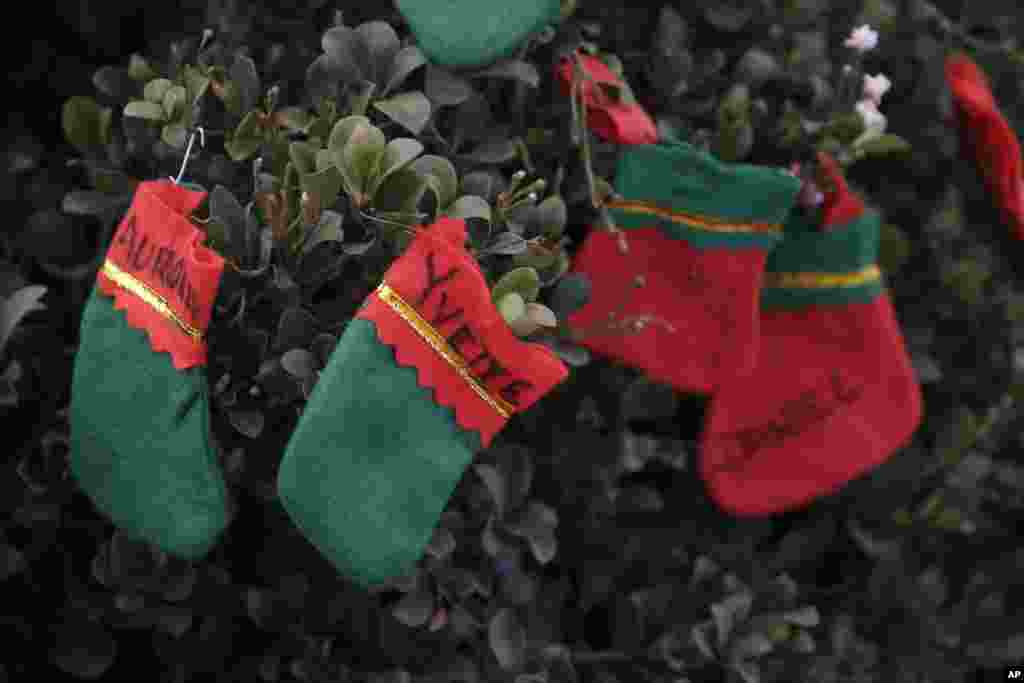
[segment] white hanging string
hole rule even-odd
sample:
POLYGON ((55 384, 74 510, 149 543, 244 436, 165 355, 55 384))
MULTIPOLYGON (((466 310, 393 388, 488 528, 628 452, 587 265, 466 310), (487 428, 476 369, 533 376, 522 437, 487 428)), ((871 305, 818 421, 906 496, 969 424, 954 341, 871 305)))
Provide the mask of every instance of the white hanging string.
POLYGON ((205 148, 205 132, 204 128, 200 126, 193 131, 189 139, 182 164, 177 178, 168 176, 176 185, 180 183, 190 158, 192 147, 195 140, 196 134, 198 132, 200 136, 200 143, 201 147, 205 148))

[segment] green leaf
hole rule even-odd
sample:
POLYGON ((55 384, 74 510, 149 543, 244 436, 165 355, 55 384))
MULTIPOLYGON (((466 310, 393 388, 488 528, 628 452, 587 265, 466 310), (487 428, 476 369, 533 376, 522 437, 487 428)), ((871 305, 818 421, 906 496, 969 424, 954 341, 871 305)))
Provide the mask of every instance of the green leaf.
POLYGON ((369 194, 373 194, 388 175, 409 165, 417 157, 421 154, 424 148, 423 144, 414 138, 396 138, 387 143, 379 162, 379 167, 369 194))
POLYGON ((322 210, 334 205, 338 198, 342 189, 343 181, 341 172, 332 165, 319 172, 300 174, 302 189, 318 199, 319 207, 322 210))
POLYGON ((491 207, 485 200, 480 197, 472 195, 464 195, 458 199, 451 205, 447 211, 447 215, 453 218, 480 218, 490 222, 491 219, 491 207))
POLYGON ((46 287, 39 285, 31 285, 22 288, 15 292, 5 300, 0 308, 0 353, 2 353, 13 332, 22 319, 29 314, 35 311, 45 310, 45 306, 39 303, 40 300, 47 291, 46 287))
POLYGON ((488 626, 488 639, 490 647, 502 669, 511 671, 521 669, 525 662, 526 640, 526 632, 513 610, 509 608, 503 608, 494 615, 488 626))
POLYGON ((883 223, 881 229, 878 261, 884 272, 889 273, 894 273, 908 260, 911 250, 910 242, 899 227, 890 223, 883 223))
MULTIPOLYGON (((389 175, 374 194, 371 205, 374 209, 380 212, 397 212, 409 214, 416 212, 419 201, 427 186, 425 178, 411 169, 411 167, 406 167, 389 175)), ((396 220, 410 224, 417 224, 417 220, 396 218, 396 220)))
POLYGON ((162 104, 167 91, 175 86, 171 80, 164 78, 157 78, 150 81, 145 85, 143 93, 144 100, 156 104, 162 104))
POLYGON ((871 139, 867 140, 855 148, 857 152, 857 158, 866 157, 880 157, 898 154, 909 154, 912 150, 910 143, 903 138, 896 135, 887 133, 871 139))
POLYGON ((436 195, 439 207, 446 208, 455 200, 458 189, 458 177, 454 165, 446 158, 434 155, 426 155, 417 159, 410 165, 409 169, 425 177, 428 186, 436 195))
POLYGON ((364 116, 347 116, 337 121, 331 130, 329 135, 327 147, 335 157, 335 162, 340 168, 342 165, 342 154, 352 134, 359 126, 363 125, 368 126, 372 125, 369 119, 364 116))
POLYGON ((166 120, 165 112, 162 105, 147 101, 130 101, 125 107, 123 112, 125 116, 135 117, 158 122, 162 122, 166 120))
POLYGON ((431 112, 430 100, 421 92, 413 91, 398 94, 387 99, 374 102, 374 107, 395 122, 415 134, 420 134, 430 118, 431 112))
POLYGON ((567 205, 560 195, 551 195, 538 204, 535 218, 541 227, 541 234, 554 241, 562 237, 567 221, 567 205))
POLYGON ((196 68, 190 65, 186 65, 183 70, 183 78, 188 96, 188 102, 192 104, 205 95, 211 83, 211 79, 196 68))
POLYGON ((343 215, 335 211, 325 210, 321 213, 319 224, 310 233, 302 247, 301 253, 303 257, 311 252, 316 246, 322 243, 332 241, 340 243, 344 241, 343 215))
POLYGON ((492 289, 492 300, 497 303, 509 293, 514 292, 519 293, 526 303, 535 302, 540 290, 540 282, 539 277, 535 269, 527 267, 518 267, 504 274, 497 282, 492 289))
POLYGON ((157 78, 158 74, 144 57, 134 52, 130 57, 128 69, 129 76, 136 81, 145 83, 157 78))
POLYGON ((387 83, 381 92, 381 96, 386 96, 405 81, 412 72, 427 63, 426 57, 416 45, 411 45, 403 48, 394 56, 387 79, 387 83))
POLYGON ((276 114, 287 129, 291 131, 306 131, 314 119, 314 116, 301 107, 284 107, 277 111, 276 114))
POLYGON ((241 161, 247 159, 258 152, 264 140, 264 136, 259 123, 258 112, 254 110, 249 112, 241 121, 229 140, 225 144, 225 150, 233 161, 241 161))
POLYGON ((364 205, 371 186, 375 178, 387 144, 386 138, 380 128, 367 124, 360 124, 355 127, 342 152, 342 163, 339 167, 351 192, 356 193, 355 199, 358 206, 364 205))
POLYGON ((298 141, 290 143, 289 152, 289 156, 292 163, 300 174, 307 174, 316 172, 317 148, 308 142, 298 141))
POLYGON ((512 291, 502 296, 497 302, 497 309, 507 323, 512 324, 526 315, 526 304, 523 298, 519 293, 512 291))
POLYGON ((75 96, 65 101, 62 111, 62 125, 65 137, 78 151, 87 156, 95 153, 109 142, 109 125, 105 127, 103 121, 105 111, 108 118, 112 113, 110 109, 102 107, 91 97, 75 96))
POLYGON ((187 143, 189 132, 185 126, 179 123, 166 124, 162 129, 161 137, 164 142, 173 149, 184 149, 187 143))
POLYGON ((173 120, 184 115, 187 104, 188 95, 184 87, 175 85, 167 90, 162 101, 165 115, 168 120, 173 120))

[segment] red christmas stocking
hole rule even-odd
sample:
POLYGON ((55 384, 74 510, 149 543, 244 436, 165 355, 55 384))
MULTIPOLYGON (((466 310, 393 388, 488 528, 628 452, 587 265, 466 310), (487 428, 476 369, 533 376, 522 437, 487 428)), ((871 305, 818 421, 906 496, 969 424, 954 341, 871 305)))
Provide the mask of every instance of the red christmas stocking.
POLYGON ((826 191, 822 217, 815 218, 796 211, 787 225, 785 241, 769 256, 761 298, 760 353, 756 368, 745 376, 735 376, 722 383, 712 402, 702 438, 700 470, 713 498, 724 510, 737 515, 767 515, 796 508, 835 491, 854 478, 881 464, 910 439, 922 416, 920 390, 876 262, 879 233, 879 215, 866 212, 860 199, 850 192, 834 160, 823 155, 818 158, 826 191))
POLYGON ((800 188, 800 181, 784 171, 751 165, 722 163, 684 142, 624 147, 616 175, 616 193, 626 198, 607 204, 617 224, 625 233, 629 253, 621 253, 615 234, 593 229, 576 255, 573 270, 588 275, 592 286, 590 302, 570 317, 569 323, 588 349, 645 371, 653 378, 685 391, 712 392, 724 375, 752 368, 757 354, 758 295, 766 256, 782 235, 782 227, 800 188), (608 324, 610 314, 640 322, 642 327, 629 335, 608 324), (643 286, 633 287, 636 276, 643 276, 643 286))

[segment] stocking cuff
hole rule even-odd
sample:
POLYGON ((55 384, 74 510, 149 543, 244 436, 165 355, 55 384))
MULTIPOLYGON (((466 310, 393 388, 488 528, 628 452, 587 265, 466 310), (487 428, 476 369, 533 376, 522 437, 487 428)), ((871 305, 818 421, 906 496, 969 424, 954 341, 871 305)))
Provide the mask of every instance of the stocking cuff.
POLYGON ((795 212, 786 228, 786 239, 770 253, 766 262, 761 300, 762 308, 781 308, 823 304, 867 303, 875 299, 883 290, 882 274, 877 265, 880 220, 878 213, 868 211, 846 225, 823 231, 809 215, 795 212))
POLYGON ((205 198, 205 193, 194 192, 166 181, 147 181, 139 185, 132 205, 117 230, 97 279, 97 291, 113 298, 115 309, 122 310, 130 327, 145 331, 154 352, 168 352, 176 369, 181 370, 205 364, 207 352, 205 338, 224 265, 222 257, 202 245, 202 234, 186 217, 205 198))
POLYGON ((802 185, 798 179, 780 169, 743 164, 724 163, 686 143, 674 142, 626 148, 620 157, 616 175, 616 193, 626 198, 608 203, 617 225, 625 230, 657 226, 670 239, 685 239, 698 248, 722 246, 747 246, 771 248, 783 235, 783 227, 802 185))
POLYGON ((380 340, 394 350, 396 360, 401 366, 418 368, 420 385, 434 390, 435 402, 451 409, 460 428, 477 431, 485 448, 513 413, 524 411, 567 377, 567 369, 551 351, 540 344, 523 342, 515 336, 494 305, 482 273, 463 245, 466 235, 463 221, 445 218, 422 231, 405 252, 388 270, 380 287, 368 300, 357 316, 375 323, 380 340))

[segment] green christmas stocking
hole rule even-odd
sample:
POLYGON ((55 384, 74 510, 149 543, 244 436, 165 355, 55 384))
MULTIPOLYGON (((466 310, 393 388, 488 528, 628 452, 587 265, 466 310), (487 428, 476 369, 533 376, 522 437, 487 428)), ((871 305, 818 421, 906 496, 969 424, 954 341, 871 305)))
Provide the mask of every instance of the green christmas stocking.
POLYGON ((494 306, 482 273, 464 246, 466 233, 463 221, 444 218, 419 233, 347 327, 308 402, 280 466, 278 484, 282 504, 302 532, 340 571, 365 587, 408 573, 419 559, 450 496, 476 451, 486 447, 512 414, 528 408, 568 375, 565 367, 546 347, 517 340, 494 306))
POLYGON ((116 525, 172 554, 195 559, 208 551, 227 522, 226 489, 209 436, 208 391, 204 368, 207 350, 204 339, 223 268, 223 258, 201 245, 202 233, 186 218, 206 196, 165 181, 141 182, 131 206, 116 232, 81 320, 80 346, 74 365, 71 408, 71 470, 81 487, 116 525))

